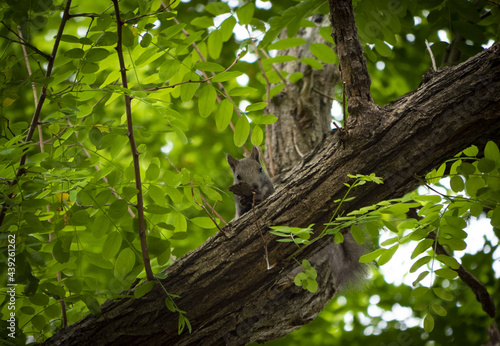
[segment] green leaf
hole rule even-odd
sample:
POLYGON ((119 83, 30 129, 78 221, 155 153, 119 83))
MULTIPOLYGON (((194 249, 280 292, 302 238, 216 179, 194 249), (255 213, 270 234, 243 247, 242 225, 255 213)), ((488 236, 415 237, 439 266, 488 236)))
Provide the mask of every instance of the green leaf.
POLYGON ((72 59, 81 59, 84 55, 85 54, 83 50, 84 49, 78 48, 73 48, 75 49, 71 49, 64 53, 64 57, 65 56, 72 59))
POLYGON ((204 85, 199 92, 198 109, 201 117, 205 118, 209 116, 216 107, 217 106, 216 99, 217 94, 214 87, 209 84, 204 85))
POLYGON ((114 275, 117 280, 123 280, 128 273, 132 270, 135 264, 135 255, 133 250, 129 248, 126 248, 121 251, 116 260, 114 268, 114 275))
POLYGON ((251 140, 252 144, 255 145, 259 146, 262 142, 264 138, 263 130, 257 125, 252 129, 251 140))
POLYGON ((320 70, 323 68, 323 65, 318 61, 313 58, 302 58, 300 61, 305 64, 311 66, 313 69, 320 70))
POLYGON ((70 257, 69 244, 67 247, 61 240, 57 240, 55 244, 54 245, 53 250, 52 252, 55 259, 60 263, 66 263, 69 261, 70 257))
POLYGON ((159 176, 160 172, 160 169, 157 164, 153 163, 151 163, 146 171, 146 179, 152 181, 156 180, 159 176))
POLYGON ((224 42, 228 41, 231 37, 233 33, 234 28, 236 24, 236 19, 232 16, 231 16, 225 20, 220 26, 219 30, 221 31, 222 37, 223 42, 224 42))
POLYGON ((85 304, 91 313, 95 315, 99 315, 101 314, 100 305, 96 298, 93 296, 89 295, 85 295, 83 299, 82 300, 85 304))
POLYGON ((426 277, 429 273, 429 271, 422 271, 424 272, 420 273, 416 280, 411 284, 414 286, 415 286, 426 277))
POLYGON ((443 268, 435 271, 435 274, 439 276, 447 279, 452 280, 458 276, 457 272, 451 269, 447 268, 443 268))
POLYGON ((484 157, 479 160, 478 163, 477 167, 479 171, 484 173, 488 173, 494 170, 495 168, 495 161, 492 160, 488 158, 484 157))
POLYGON ((98 46, 109 46, 114 45, 118 42, 118 38, 116 33, 114 32, 105 32, 96 40, 95 45, 98 46))
POLYGON ((242 75, 243 73, 244 72, 236 71, 226 71, 228 72, 223 72, 218 74, 212 78, 212 82, 223 82, 231 80, 236 78, 242 75))
POLYGON ((148 293, 152 290, 155 284, 155 281, 151 281, 147 282, 138 287, 137 289, 134 293, 134 297, 137 299, 142 297, 148 293))
POLYGON ((387 251, 382 254, 378 260, 378 264, 381 266, 385 264, 390 261, 390 260, 395 253, 399 247, 399 244, 395 244, 395 245, 388 249, 387 250, 387 251))
POLYGON ((224 99, 220 102, 218 110, 215 115, 216 125, 219 130, 225 130, 229 124, 232 118, 233 112, 233 106, 231 102, 227 99, 224 99))
POLYGON ((364 239, 364 234, 362 230, 359 226, 354 224, 355 225, 351 225, 351 229, 350 227, 351 233, 355 241, 359 244, 364 244, 365 238, 364 239))
POLYGON ((87 61, 92 62, 98 62, 105 59, 106 58, 110 55, 110 53, 107 49, 101 48, 93 48, 87 52, 86 59, 87 61))
POLYGON ((393 51, 392 50, 384 41, 377 39, 375 41, 375 49, 381 56, 386 57, 390 57, 393 55, 393 51))
POLYGON ((325 44, 321 43, 312 43, 309 48, 312 54, 318 59, 326 63, 335 63, 337 60, 336 54, 334 52, 330 47, 325 44))
POLYGON ((96 127, 93 127, 89 132, 89 138, 92 143, 93 144, 97 147, 95 148, 100 148, 102 145, 102 134, 100 130, 96 127))
POLYGON ((341 232, 337 232, 336 234, 335 232, 334 239, 335 243, 339 244, 343 243, 344 239, 344 237, 342 233, 341 232))
POLYGON ((197 69, 203 71, 216 72, 220 72, 224 71, 225 68, 221 65, 213 62, 200 62, 195 65, 195 69, 197 69))
POLYGON ((122 25, 122 42, 123 46, 128 47, 132 47, 134 44, 135 37, 128 25, 124 25, 123 27, 122 25))
POLYGON ((96 72, 99 71, 99 65, 95 63, 91 62, 87 62, 82 66, 81 71, 82 73, 87 74, 91 74, 96 72))
POLYGON ((372 252, 361 256, 359 260, 360 263, 367 263, 372 261, 376 259, 385 252, 387 251, 387 250, 383 248, 380 248, 372 252))
POLYGON ((142 36, 142 40, 140 42, 141 47, 146 48, 149 46, 152 40, 152 36, 148 33, 146 33, 142 36))
POLYGON ((458 192, 463 191, 463 190, 465 186, 464 182, 461 176, 456 176, 458 175, 454 176, 450 179, 450 185, 453 191, 458 192))
POLYGON ((428 292, 430 288, 421 286, 422 287, 418 287, 412 290, 412 296, 417 297, 422 296, 428 292))
POLYGON ((116 199, 110 206, 108 212, 109 218, 117 220, 121 218, 126 214, 128 214, 128 205, 126 201, 122 199, 116 199))
POLYGON ((490 222, 493 227, 500 227, 500 208, 498 205, 493 211, 491 215, 491 220, 490 222))
POLYGON ((463 151, 464 155, 468 156, 469 157, 475 157, 479 152, 479 150, 477 146, 473 145, 471 147, 467 148, 463 151))
POLYGON ((434 327, 434 319, 431 314, 427 314, 425 318, 424 319, 424 323, 423 321, 424 326, 424 330, 429 333, 430 333, 433 331, 434 327))
POLYGON ((215 225, 212 220, 208 217, 196 217, 189 220, 199 227, 206 229, 211 229, 215 227, 215 225))
POLYGON ((446 301, 452 301, 454 297, 453 296, 448 290, 441 287, 436 287, 432 288, 432 289, 436 296, 446 301))
POLYGON ((433 243, 433 239, 423 239, 423 240, 419 242, 419 243, 414 250, 411 256, 411 259, 413 259, 428 249, 433 243))
POLYGON ((442 316, 446 316, 447 314, 447 312, 442 305, 435 303, 434 303, 430 305, 432 309, 437 315, 442 316))
POLYGON ((482 177, 469 177, 471 178, 467 179, 465 185, 467 194, 472 197, 476 197, 477 193, 478 190, 485 186, 486 183, 482 177))
POLYGON ((262 110, 263 109, 267 106, 267 102, 257 102, 259 103, 254 103, 247 106, 245 110, 246 112, 262 110))
POLYGON ((452 269, 458 269, 460 266, 456 259, 450 256, 445 255, 441 254, 442 255, 437 255, 436 258, 438 260, 444 264, 452 269))
POLYGON ((159 76, 160 80, 165 81, 167 81, 178 72, 180 67, 180 63, 178 60, 172 59, 167 59, 160 65, 159 72, 159 76))
POLYGON ((205 8, 208 12, 216 16, 219 15, 230 12, 231 10, 227 3, 221 2, 213 2, 208 4, 205 8))
POLYGON ((199 81, 199 76, 194 72, 189 72, 184 75, 182 82, 183 81, 194 81, 194 82, 183 84, 180 86, 181 96, 180 94, 182 102, 187 102, 191 100, 194 96, 198 87, 198 83, 195 83, 195 81, 199 81))
POLYGON ((234 144, 238 147, 240 147, 244 145, 249 135, 250 127, 247 117, 243 115, 238 120, 235 126, 235 128, 233 136, 234 140, 234 144))
POLYGON ((461 165, 457 167, 457 171, 460 173, 461 173, 468 175, 473 174, 476 172, 476 168, 470 163, 466 162, 462 162, 462 164, 459 164, 461 165))
POLYGON ((485 157, 495 162, 500 163, 500 152, 498 146, 492 141, 488 141, 488 142, 485 147, 484 152, 485 157))
POLYGON ((214 24, 213 19, 207 16, 199 16, 201 17, 196 17, 191 21, 191 25, 203 28, 207 28, 213 26, 214 24))
POLYGON ((307 44, 307 41, 303 39, 299 38, 285 38, 271 44, 268 47, 269 50, 278 50, 287 49, 305 44, 307 44))
POLYGON ((122 237, 120 232, 116 231, 109 233, 104 243, 102 252, 102 256, 105 260, 109 260, 113 258, 118 252, 121 246, 122 242, 122 237))
POLYGON ((410 269, 410 273, 412 273, 416 271, 423 265, 428 263, 431 259, 431 257, 430 256, 426 256, 419 259, 414 263, 410 269))
POLYGON ((240 25, 245 25, 250 24, 251 20, 252 20, 255 8, 255 6, 254 2, 248 2, 248 3, 240 7, 236 12, 239 22, 240 25))
POLYGON ((208 42, 207 40, 208 47, 208 51, 211 58, 215 60, 219 58, 222 49, 223 39, 222 34, 220 30, 214 30, 208 37, 208 42))

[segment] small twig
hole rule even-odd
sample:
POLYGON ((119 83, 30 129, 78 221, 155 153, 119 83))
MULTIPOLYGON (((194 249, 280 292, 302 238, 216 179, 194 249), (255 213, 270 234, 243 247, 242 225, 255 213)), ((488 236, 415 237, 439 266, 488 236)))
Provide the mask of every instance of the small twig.
POLYGON ((432 62, 432 66, 434 71, 437 71, 437 68, 434 56, 430 46, 427 40, 426 38, 425 43, 430 56, 432 62))
MULTIPOLYGON (((25 45, 21 45, 25 62, 27 69, 29 77, 30 75, 31 77, 32 73, 26 49, 25 45)), ((41 124, 40 123, 38 124, 39 144, 41 153, 45 152, 44 151, 44 146, 42 128, 41 124)), ((38 103, 38 99, 36 85, 33 81, 32 84, 32 89, 34 97, 35 108, 36 108, 38 103)), ((21 27, 17 26, 19 37, 24 41, 22 34, 21 27)))
POLYGON ((24 46, 28 47, 37 53, 43 56, 46 60, 50 60, 51 56, 43 52, 23 39, 22 37, 9 27, 2 21, 0 21, 5 27, 5 28, 16 36, 20 41, 16 41, 7 37, 0 35, 0 37, 2 37, 14 43, 18 43, 24 46))
POLYGON ((263 233, 260 227, 255 211, 255 199, 256 193, 253 191, 252 211, 254 219, 255 224, 259 232, 263 246, 264 246, 265 254, 265 258, 267 266, 267 270, 273 269, 272 268, 276 265, 274 264, 271 266, 269 262, 269 257, 268 253, 267 244, 264 239, 263 233))

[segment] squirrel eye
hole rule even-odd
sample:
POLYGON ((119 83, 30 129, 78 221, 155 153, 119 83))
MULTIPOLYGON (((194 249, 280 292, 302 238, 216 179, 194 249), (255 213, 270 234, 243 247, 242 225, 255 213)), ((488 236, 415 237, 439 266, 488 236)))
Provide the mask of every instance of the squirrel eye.
POLYGON ((259 167, 259 172, 263 172, 263 168, 261 167, 259 167))
POLYGON ((237 173, 236 178, 239 180, 241 180, 241 176, 238 174, 237 173))

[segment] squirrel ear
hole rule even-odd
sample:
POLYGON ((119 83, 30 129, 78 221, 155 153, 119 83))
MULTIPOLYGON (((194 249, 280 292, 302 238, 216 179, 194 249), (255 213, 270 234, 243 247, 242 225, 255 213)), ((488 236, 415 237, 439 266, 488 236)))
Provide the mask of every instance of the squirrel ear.
POLYGON ((236 159, 229 154, 226 154, 227 161, 231 168, 234 173, 235 169, 239 162, 240 161, 236 159))
POLYGON ((259 162, 259 149, 258 147, 254 145, 252 149, 252 151, 250 157, 255 160, 259 162))

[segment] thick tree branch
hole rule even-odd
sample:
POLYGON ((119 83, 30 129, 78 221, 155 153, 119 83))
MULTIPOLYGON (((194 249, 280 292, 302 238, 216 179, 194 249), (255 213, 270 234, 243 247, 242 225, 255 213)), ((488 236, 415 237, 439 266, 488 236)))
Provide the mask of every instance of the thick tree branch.
MULTIPOLYGON (((127 134, 130 144, 133 158, 135 178, 137 193, 137 202, 136 206, 137 210, 139 233, 143 261, 148 281, 154 280, 154 276, 151 267, 147 245, 144 215, 144 207, 140 169, 139 157, 140 153, 138 152, 134 136, 132 115, 131 108, 131 98, 126 92, 124 95, 126 112, 127 124, 128 129, 127 134)), ((124 23, 121 20, 118 0, 113 0, 113 1, 117 23, 117 32, 118 40, 116 49, 119 60, 122 81, 122 85, 126 90, 128 87, 126 72, 126 68, 123 55, 122 44, 122 27, 124 23)))
POLYGON ((162 281, 168 292, 181 296, 175 303, 185 312, 193 328, 192 334, 177 335, 177 317, 163 306, 164 292, 158 287, 142 298, 108 302, 103 305, 101 317, 89 316, 49 339, 48 344, 70 343, 77 344, 125 343, 134 342, 175 345, 222 344, 241 344, 272 339, 282 336, 312 320, 338 291, 343 275, 356 264, 350 251, 352 238, 346 235, 346 242, 338 246, 323 238, 301 254, 307 257, 318 271, 319 290, 314 295, 294 285, 293 278, 298 269, 285 259, 295 250, 294 245, 279 243, 267 232, 268 226, 283 225, 303 227, 313 223, 319 226, 328 220, 336 206, 335 200, 343 196, 348 173, 374 173, 384 178, 384 185, 366 184, 354 191, 356 198, 344 205, 346 212, 413 191, 420 184, 415 175, 422 176, 445 160, 481 138, 495 136, 500 130, 500 46, 496 45, 455 67, 440 71, 418 89, 381 110, 366 114, 348 136, 343 150, 337 133, 328 136, 317 150, 304 158, 285 178, 274 194, 256 208, 255 213, 268 245, 269 259, 278 264, 271 270, 267 270, 261 240, 251 213, 246 214, 226 228, 228 237, 217 234, 197 249, 179 259, 167 269, 168 277, 162 281), (377 126, 365 118, 377 117, 377 126), (363 134, 369 130, 373 134, 368 137, 363 134))

